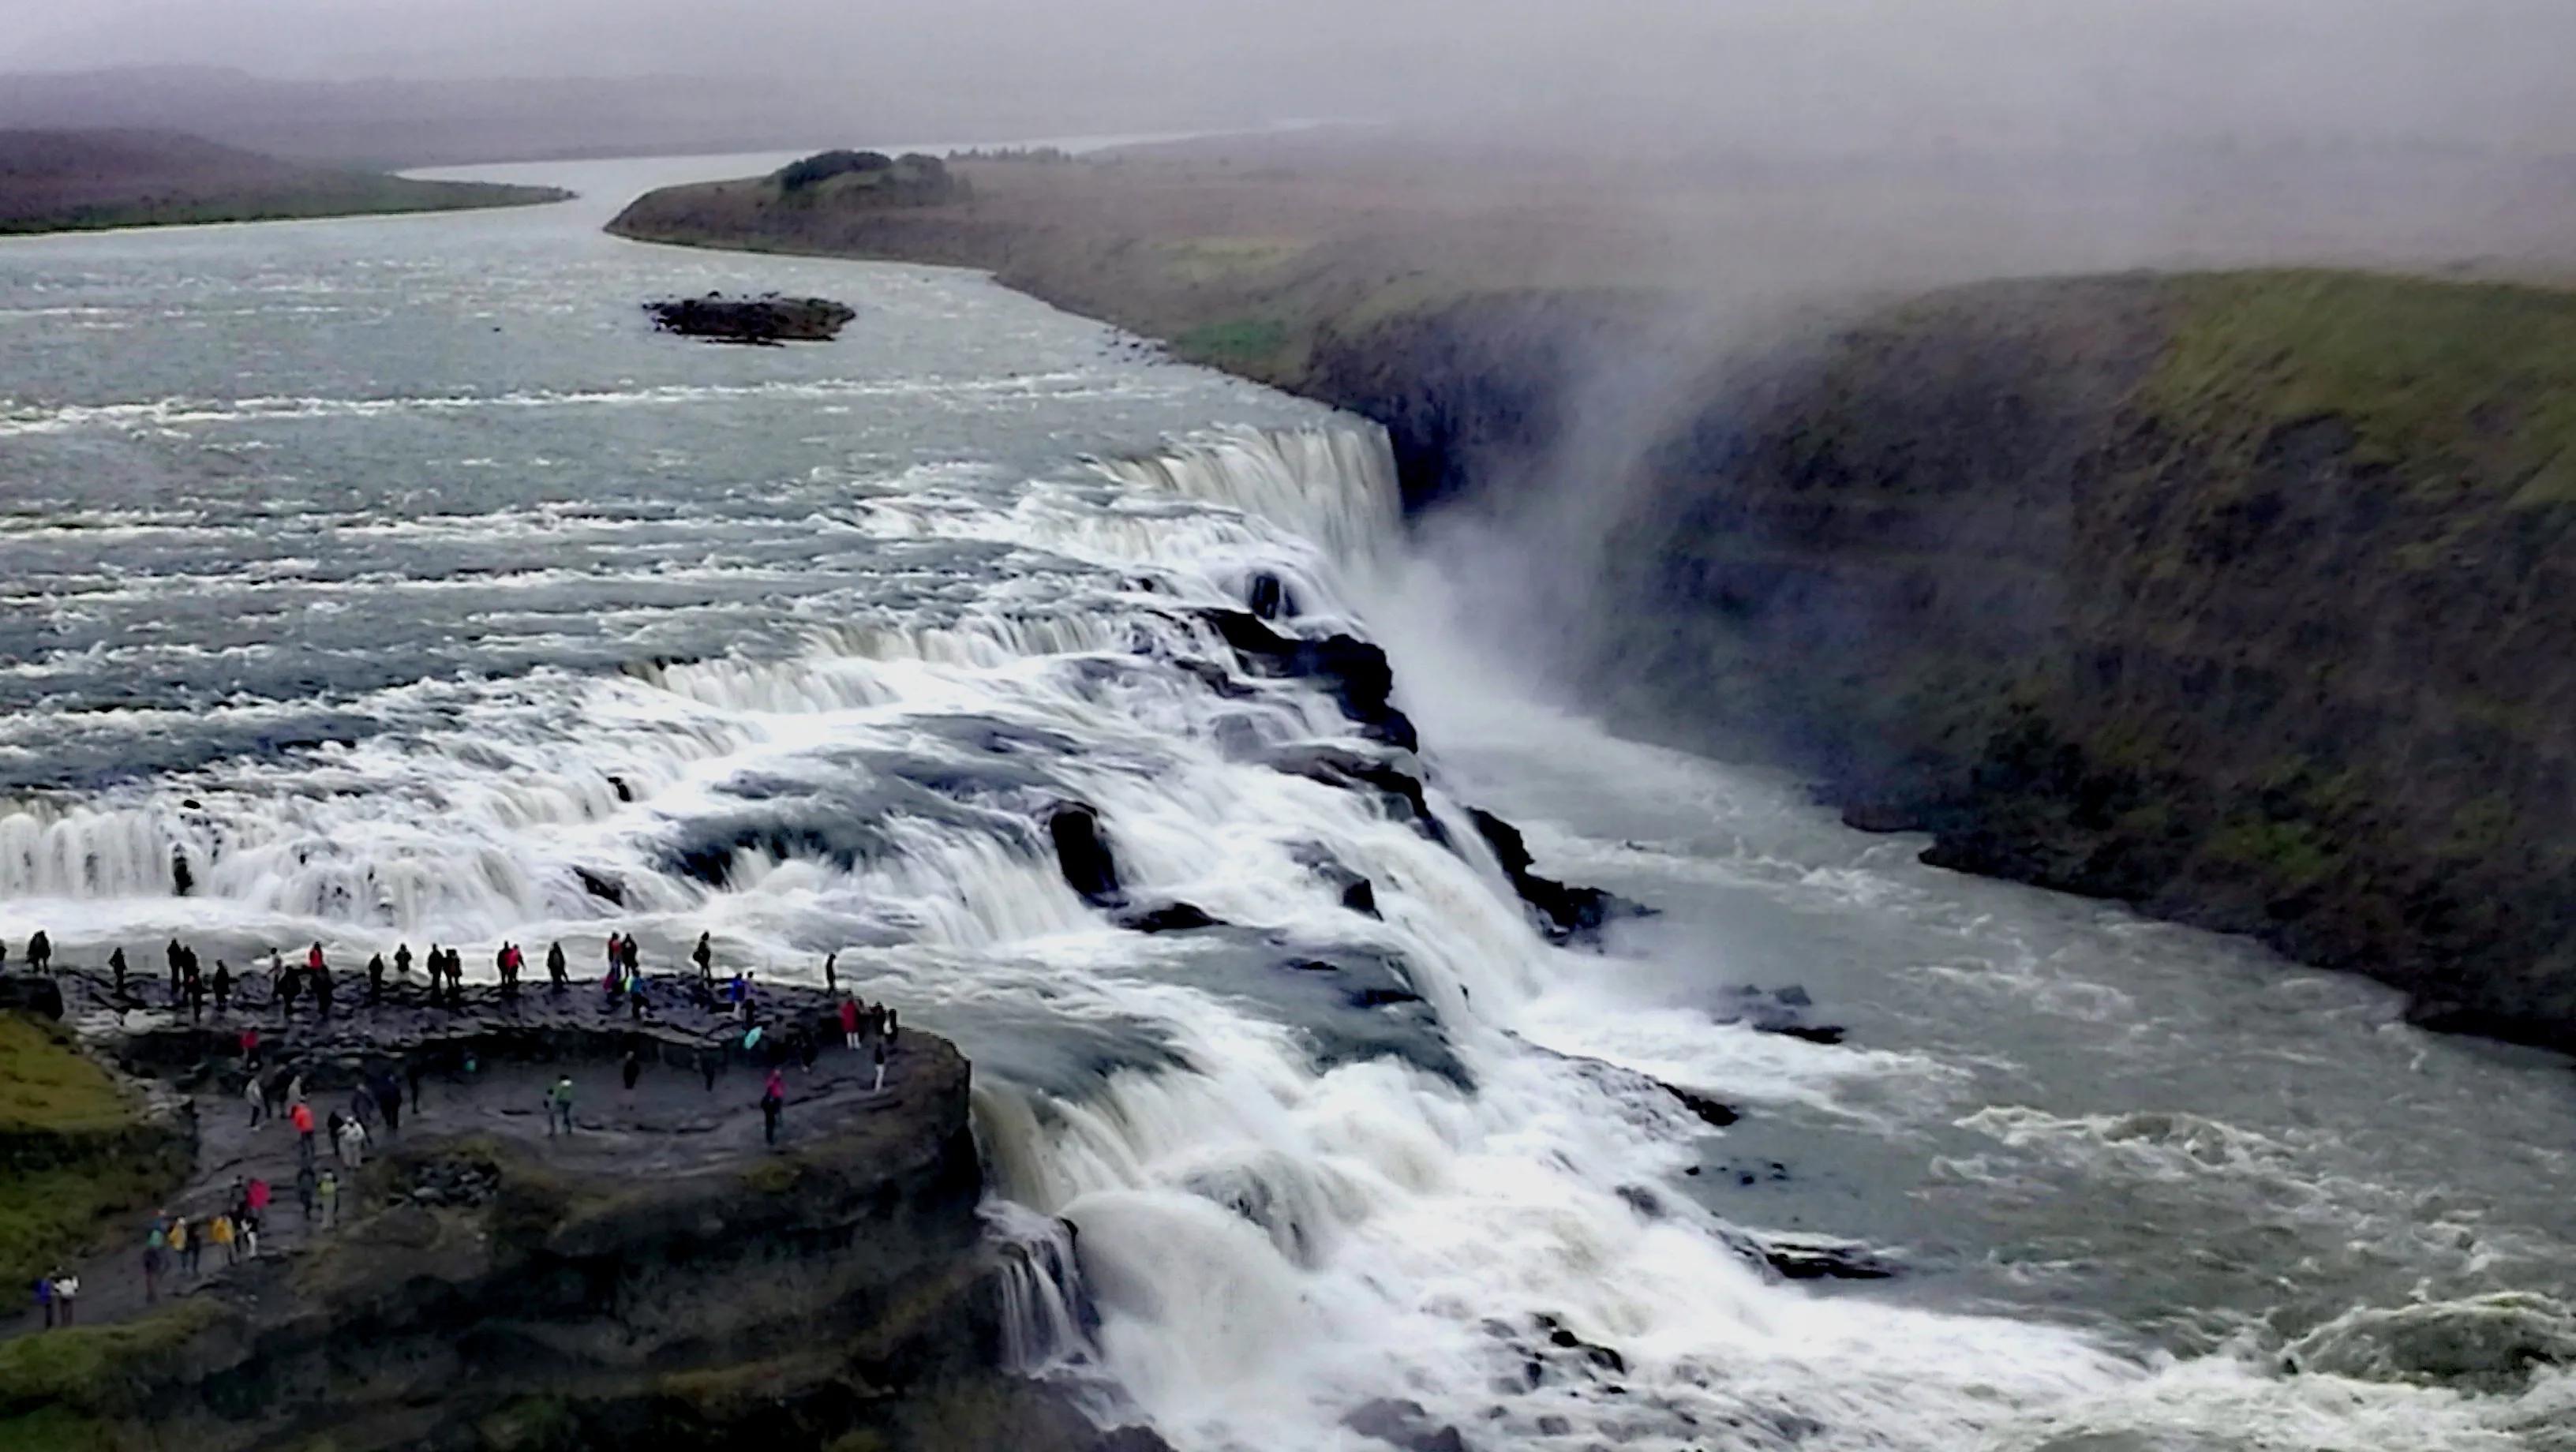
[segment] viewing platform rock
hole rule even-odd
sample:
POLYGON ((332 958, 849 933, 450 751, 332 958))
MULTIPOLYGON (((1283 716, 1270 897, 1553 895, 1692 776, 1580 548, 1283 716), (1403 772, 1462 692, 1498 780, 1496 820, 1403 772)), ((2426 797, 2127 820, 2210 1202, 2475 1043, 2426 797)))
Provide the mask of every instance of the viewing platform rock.
POLYGON ((1161 1441, 1137 1427, 1104 1436, 1063 1387, 1006 1368, 1006 1285, 1028 1258, 986 1228, 965 1058, 947 1040, 905 1028, 892 1039, 880 1088, 874 1040, 845 1046, 834 999, 819 990, 759 984, 754 996, 758 1040, 692 976, 648 976, 643 1016, 589 980, 466 988, 451 1001, 398 981, 369 1003, 364 976, 341 972, 328 1018, 304 995, 284 1017, 264 970, 243 975, 225 1012, 173 1010, 161 978, 129 974, 125 993, 87 969, 56 974, 62 1021, 91 1053, 127 1074, 147 1128, 182 1146, 188 1169, 161 1206, 202 1226, 256 1178, 270 1187, 257 1256, 231 1264, 209 1245, 194 1276, 167 1270, 149 1303, 141 1267, 151 1208, 80 1263, 79 1327, 46 1331, 21 1289, 0 1331, 0 1446, 505 1449, 773 1447, 1151 1449, 1161 1441), (299 1141, 282 1104, 256 1124, 245 1084, 255 1071, 277 1097, 297 1075, 316 1119, 354 1112, 356 1090, 400 1101, 353 1166, 317 1131, 313 1160, 341 1180, 335 1224, 298 1206, 299 1141), (774 1144, 760 1104, 773 1071, 785 1090, 774 1144), (549 1091, 571 1080, 571 1131, 550 1122, 549 1091))

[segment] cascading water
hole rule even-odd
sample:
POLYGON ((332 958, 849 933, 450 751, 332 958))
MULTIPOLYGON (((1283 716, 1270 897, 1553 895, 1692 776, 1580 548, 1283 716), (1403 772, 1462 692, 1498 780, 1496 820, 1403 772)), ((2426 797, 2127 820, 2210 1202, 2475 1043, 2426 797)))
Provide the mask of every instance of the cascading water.
MULTIPOLYGON (((777 978, 839 973, 970 1054, 1012 1354, 1195 1449, 1383 1448, 1348 1420, 1361 1408, 1492 1448, 2548 1448, 2568 1399, 2558 1301, 2490 1298, 2565 1249, 2507 1189, 2349 1127, 2410 1072, 2337 988, 2294 979, 2295 1011, 2207 1011, 2207 1040, 2154 1063, 2365 1063, 2366 1090, 2301 1100, 2269 1137, 2170 1130, 2256 1109, 2131 1118, 2084 1098, 2235 970, 2204 942, 2082 922, 2041 896, 1986 898, 1818 827, 1764 783, 1620 742, 1500 687, 1439 620, 1454 595, 1405 546, 1386 441, 1375 429, 1201 373, 1112 354, 1095 328, 946 273, 691 257, 513 232, 501 221, 313 231, 364 257, 295 294, 315 346, 242 348, 189 310, 269 285, 217 235, 20 249, 1 268, 0 346, 0 435, 27 481, 0 517, 0 935, 48 926, 69 961, 184 933, 214 958, 320 938, 342 958, 435 940, 466 951, 631 930, 661 964, 711 929, 723 959, 777 978), (632 315, 632 295, 678 287, 854 289, 867 305, 846 347, 712 352, 633 331, 517 339, 482 319, 632 315), (1560 875, 1614 885, 1667 911, 1603 955, 1548 946, 1464 810, 1468 765, 1560 875), (1249 612, 1294 635, 1389 639, 1420 755, 1374 740, 1317 681, 1253 668, 1219 626, 1249 612), (1790 1232, 1867 1233, 1927 1274, 1841 1294, 1781 1282, 1746 1249, 1790 1232), (1828 980, 1841 960, 1856 1045, 1811 1044, 1723 1021, 1736 983, 1828 980), (1046 824, 1071 802, 1095 812, 1125 904, 1090 902, 1067 883, 1046 824), (2290 1326, 2239 1304, 2286 1273, 2330 1283, 2290 1326), (2446 1336, 2509 1342, 2469 1386, 2433 1376, 2446 1336), (113 390, 63 397, 52 381, 121 346, 113 390), (2105 1258, 2157 1292, 2133 1312, 2084 1273, 2105 1258), (1748 1109, 1719 1136, 1656 1078, 1748 1109), (1121 923, 1184 903, 1219 926, 1154 934, 1121 923), (1352 773, 1417 777, 1427 821, 1352 773), (2411 1278, 2431 1308, 2345 1312, 2411 1278), (2199 1280, 2166 1267, 2232 1254, 2231 1226, 2258 1249, 2199 1280), (2066 1036, 2068 1068, 2017 1072, 2050 1032, 2066 1036), (1937 987, 1868 1023, 1871 994, 1937 987), (363 397, 341 385, 347 358, 374 359, 363 397)), ((2514 1116, 2488 1072, 2437 1059, 2409 1113, 2510 1136, 2539 1179, 2568 1167, 2545 1115, 2514 1116)), ((2141 1072, 2124 1095, 2178 1092, 2141 1072)))

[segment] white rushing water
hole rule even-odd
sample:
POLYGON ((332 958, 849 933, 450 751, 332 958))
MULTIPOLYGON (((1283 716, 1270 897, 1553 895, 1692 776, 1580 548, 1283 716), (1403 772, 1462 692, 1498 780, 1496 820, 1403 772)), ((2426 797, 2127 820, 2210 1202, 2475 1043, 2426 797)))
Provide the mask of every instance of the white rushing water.
POLYGON ((366 262, 299 302, 219 398, 205 359, 76 366, 80 339, 112 324, 162 339, 239 296, 205 238, 144 242, 128 275, 75 248, 0 256, 20 362, 0 371, 0 432, 37 481, 0 510, 9 658, 0 662, 0 936, 48 926, 72 961, 177 933, 236 958, 319 937, 343 958, 434 940, 466 949, 633 931, 663 963, 710 929, 726 961, 808 979, 822 960, 971 1054, 1017 1358, 1194 1449, 1378 1448, 1345 1418, 1392 1397, 1480 1448, 2178 1449, 2574 1448, 2565 1226, 2542 1187, 2569 1171, 2559 1067, 2421 1040, 2369 988, 2024 890, 1963 883, 1831 826, 1776 780, 1617 740, 1528 681, 1458 611, 1467 594, 1404 537, 1385 440, 1373 427, 1114 350, 1100 331, 955 275, 815 263, 682 260, 502 218, 465 230, 293 231, 294 247, 366 262), (855 293, 875 354, 689 352, 561 301, 573 282, 630 312, 629 289, 709 266, 855 293), (1250 603, 1269 580, 1290 607, 1282 631, 1386 638, 1421 755, 1369 742, 1316 685, 1250 672, 1207 619, 1250 603), (1470 798, 1528 827, 1545 872, 1616 887, 1664 911, 1591 953, 1542 938, 1465 815, 1470 798), (1134 904, 1193 903, 1228 927, 1157 935, 1128 930, 1066 885, 1044 824, 1062 802, 1094 807, 1134 904), (1794 1235, 1870 1239, 1918 1273, 1876 1289, 1784 1283, 1744 1248, 1794 1235), (1438 832, 1287 766, 1322 745, 1425 776, 1438 832), (1727 1021, 1737 985, 1804 981, 1854 1042, 1810 1044, 1727 1021), (1656 1079, 1744 1107, 1743 1123, 1713 1131, 1656 1079), (427 299, 436 348, 369 324, 427 299), (535 363, 483 335, 552 315, 535 363), (2417 1141, 2472 1126, 2492 1138, 2479 1164, 2417 1141), (366 347, 389 359, 371 388, 335 376, 366 347), (1374 917, 1344 905, 1351 873, 1371 884, 1374 917))

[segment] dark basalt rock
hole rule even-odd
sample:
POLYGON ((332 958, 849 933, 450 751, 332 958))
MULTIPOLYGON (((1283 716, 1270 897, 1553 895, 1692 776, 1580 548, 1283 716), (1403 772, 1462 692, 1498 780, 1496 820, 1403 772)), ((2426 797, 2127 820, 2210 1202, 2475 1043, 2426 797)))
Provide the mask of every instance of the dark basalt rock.
POLYGON ((703 298, 661 299, 643 305, 661 331, 735 344, 772 345, 789 341, 830 341, 856 314, 854 308, 825 298, 791 298, 775 295, 732 300, 712 292, 703 298))
POLYGON ((59 1020, 64 1014, 64 998, 59 982, 45 974, 0 974, 0 1011, 13 1010, 59 1020))
POLYGON ((1603 928, 1616 919, 1650 915, 1652 910, 1602 889, 1572 886, 1538 875, 1532 869, 1533 859, 1519 830, 1488 811, 1469 807, 1468 813, 1517 895, 1531 908, 1545 934, 1555 943, 1597 945, 1603 928))
POLYGON ((1756 1238, 1755 1247, 1761 1259, 1784 1278, 1794 1280, 1883 1280, 1901 1275, 1902 1267, 1892 1259, 1863 1244, 1817 1236, 1776 1235, 1756 1238))
POLYGON ((1470 1445, 1455 1426, 1435 1424, 1424 1406, 1408 1399, 1377 1399, 1356 1408, 1343 1419, 1343 1424, 1355 1432, 1409 1452, 1469 1452, 1470 1445))
POLYGON ((1393 763, 1341 746, 1304 743, 1267 752, 1266 761, 1273 769, 1342 789, 1376 792, 1388 817, 1408 825, 1434 844, 1450 846, 1450 836, 1432 811, 1423 780, 1393 763))
MULTIPOLYGON (((100 1444, 184 1447, 211 1452, 326 1444, 352 1452, 616 1446, 645 1449, 995 1446, 1031 1452, 1155 1452, 1164 1444, 1141 1427, 1102 1434, 1060 1389, 1003 1370, 1003 1258, 977 1214, 983 1188, 969 1117, 969 1066, 945 1040, 910 1030, 883 1092, 869 1090, 854 1055, 838 1050, 814 1073, 790 1070, 789 1139, 769 1149, 746 1106, 763 1069, 735 1058, 720 1089, 701 1093, 697 1073, 654 1070, 624 1110, 582 1109, 579 1135, 558 1147, 536 1128, 536 1096, 559 1070, 594 1088, 629 1050, 695 1067, 709 1045, 738 1040, 739 1026, 694 1004, 691 979, 653 977, 649 1017, 634 1022, 590 988, 469 989, 454 1006, 430 1007, 411 983, 366 1006, 353 986, 332 1018, 264 1016, 263 1052, 324 1090, 387 1062, 425 1062, 436 1087, 363 1171, 346 1175, 340 1224, 321 1234, 280 1222, 286 1246, 130 1323, 141 1335, 98 1343, 108 1369, 63 1405, 101 1426, 100 1444)), ((237 1093, 240 1007, 200 1024, 145 1021, 101 1036, 128 1066, 167 1066, 173 1083, 237 1093)), ((769 1044, 827 1018, 831 999, 819 991, 763 985, 769 1044)), ((112 999, 110 987, 86 970, 61 981, 85 1022, 112 999)), ((0 1392, 0 1444, 31 1405, 0 1392)), ((199 1180, 218 1185, 240 1159, 199 1162, 199 1180)), ((240 1001, 268 1001, 254 972, 240 1001)))
POLYGON ((1301 844, 1292 854, 1296 860, 1337 892, 1344 909, 1374 918, 1382 917, 1376 902, 1373 883, 1365 875, 1347 867, 1319 844, 1301 844))
POLYGON ((1335 635, 1318 641, 1279 633, 1252 612, 1208 611, 1204 616, 1250 672, 1268 677, 1310 679, 1325 688, 1366 736, 1409 751, 1419 749, 1418 733, 1408 717, 1392 705, 1393 675, 1382 648, 1348 635, 1335 635))
POLYGON ((1838 1025, 1817 1025, 1806 1022, 1802 1010, 1812 1005, 1812 998, 1801 985, 1791 985, 1772 993, 1750 985, 1738 985, 1729 991, 1735 1001, 1715 1012, 1716 1022, 1743 1025, 1759 1032, 1775 1034, 1822 1045, 1838 1045, 1844 1041, 1846 1030, 1838 1025))
POLYGON ((1701 1121, 1714 1127, 1725 1127, 1736 1123, 1741 1117, 1740 1111, 1715 1099, 1666 1083, 1661 1086, 1701 1121))
POLYGON ((1300 612, 1295 596, 1278 576, 1268 571, 1254 573, 1247 586, 1246 595, 1248 609, 1261 620, 1270 621, 1293 616, 1300 612))
POLYGON ((1172 902, 1151 909, 1132 911, 1119 915, 1118 924, 1129 930, 1152 934, 1193 931, 1226 926, 1223 922, 1193 904, 1185 902, 1172 902))
POLYGON ((1048 819, 1048 831, 1067 883, 1094 907, 1118 907, 1125 901, 1119 882, 1114 856, 1101 830, 1098 815, 1092 808, 1076 804, 1059 807, 1048 819))

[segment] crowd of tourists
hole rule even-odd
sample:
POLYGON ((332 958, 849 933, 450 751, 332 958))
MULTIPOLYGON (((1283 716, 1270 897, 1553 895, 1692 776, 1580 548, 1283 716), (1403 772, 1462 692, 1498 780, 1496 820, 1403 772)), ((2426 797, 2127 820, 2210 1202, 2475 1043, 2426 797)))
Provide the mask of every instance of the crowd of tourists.
MULTIPOLYGON (((250 1130, 279 1125, 293 1133, 296 1165, 293 1189, 303 1227, 318 1231, 338 1224, 347 1183, 383 1135, 398 1135, 405 1112, 420 1114, 425 1066, 415 1054, 361 1069, 345 1100, 317 1108, 299 1063, 269 1064, 257 1022, 243 1021, 235 1041, 250 1130)), ((882 1093, 901 1030, 896 1009, 841 990, 835 954, 824 959, 823 972, 834 1034, 792 1017, 775 1033, 762 1016, 760 993, 750 970, 736 970, 718 983, 712 934, 701 934, 690 957, 697 971, 680 990, 698 1008, 733 1020, 720 1043, 699 1047, 695 1063, 711 1095, 724 1061, 734 1055, 765 1071, 759 1100, 765 1144, 778 1144, 786 1106, 788 1069, 813 1070, 832 1038, 872 1071, 868 1093, 882 1093)), ((220 1203, 206 1211, 157 1213, 144 1231, 139 1266, 146 1302, 224 1268, 258 1258, 273 1189, 260 1175, 237 1175, 220 1203)), ((255 1009, 243 994, 246 978, 220 959, 209 974, 194 949, 174 938, 165 946, 168 1006, 196 1023, 211 1009, 218 1017, 255 1009)), ((419 959, 406 942, 366 964, 366 1003, 381 1001, 389 980, 407 983, 417 962, 427 974, 429 1002, 454 1007, 463 1003, 462 960, 457 950, 435 944, 419 959)), ((317 1021, 332 1017, 338 989, 324 947, 316 941, 295 965, 269 953, 270 1005, 290 1024, 307 1001, 317 1021)), ((640 1022, 658 986, 647 986, 638 941, 629 933, 607 937, 601 991, 610 1009, 623 1005, 640 1022)), ((75 1325, 82 1287, 77 1273, 61 1267, 36 1278, 33 1296, 46 1329, 75 1325)), ((549 1138, 574 1134, 575 1078, 565 1071, 544 1088, 542 1106, 549 1138)), ((526 958, 519 944, 504 941, 493 958, 500 994, 518 996, 526 958)), ((571 991, 568 959, 559 941, 544 956, 550 992, 571 991)), ((52 972, 51 940, 39 930, 26 941, 25 962, 37 972, 52 972)), ((136 1001, 122 947, 107 962, 118 1003, 136 1001)), ((619 1066, 621 1085, 630 1101, 643 1075, 646 1059, 630 1049, 619 1066)))

